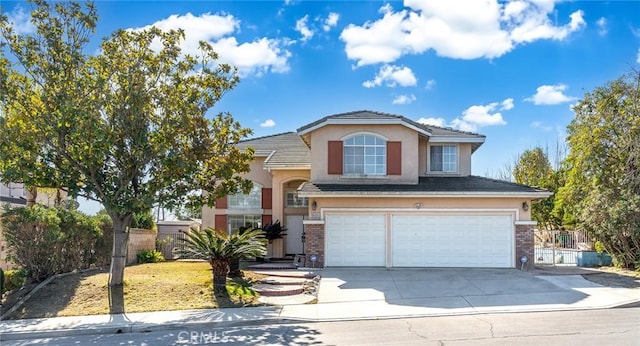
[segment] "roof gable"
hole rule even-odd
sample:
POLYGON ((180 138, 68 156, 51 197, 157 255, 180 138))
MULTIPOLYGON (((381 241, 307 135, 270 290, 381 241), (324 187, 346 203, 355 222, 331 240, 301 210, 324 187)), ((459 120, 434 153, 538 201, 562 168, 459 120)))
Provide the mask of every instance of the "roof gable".
POLYGON ((480 134, 453 129, 423 124, 417 122, 400 115, 386 113, 367 110, 362 110, 358 111, 330 115, 296 129, 298 133, 309 146, 308 134, 319 128, 329 125, 352 124, 395 124, 405 126, 414 130, 424 136, 429 137, 431 142, 438 143, 452 142, 473 143, 473 152, 485 141, 485 136, 480 134))

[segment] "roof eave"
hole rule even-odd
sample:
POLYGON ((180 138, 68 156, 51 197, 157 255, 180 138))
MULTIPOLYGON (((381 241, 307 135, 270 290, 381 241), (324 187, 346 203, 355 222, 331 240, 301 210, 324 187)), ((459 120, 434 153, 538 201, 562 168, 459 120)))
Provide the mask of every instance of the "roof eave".
POLYGON ((328 192, 324 191, 312 192, 298 191, 299 197, 354 197, 377 198, 404 198, 427 197, 452 198, 529 198, 534 200, 548 197, 553 194, 547 191, 531 192, 434 192, 412 191, 407 191, 369 192, 365 191, 351 192, 328 192))
POLYGON ((264 169, 267 170, 310 170, 312 165, 308 164, 270 164, 268 165, 264 165, 264 169))
POLYGON ((328 125, 388 125, 393 124, 405 126, 423 135, 431 137, 432 133, 425 129, 416 126, 400 118, 376 119, 367 118, 359 119, 355 119, 351 118, 347 119, 341 119, 329 118, 313 126, 298 131, 299 136, 303 136, 318 129, 328 125))

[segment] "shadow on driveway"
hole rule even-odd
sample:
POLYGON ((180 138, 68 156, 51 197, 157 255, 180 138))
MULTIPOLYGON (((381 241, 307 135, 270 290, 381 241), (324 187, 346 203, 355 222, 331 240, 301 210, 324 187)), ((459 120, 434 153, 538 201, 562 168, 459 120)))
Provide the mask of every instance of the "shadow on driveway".
MULTIPOLYGON (((585 293, 566 287, 562 287, 527 272, 523 272, 516 269, 485 269, 449 268, 407 269, 361 268, 328 268, 323 270, 318 299, 319 303, 370 301, 383 300, 390 304, 448 309, 534 305, 566 305, 578 302, 588 297, 585 293)), ((597 285, 587 282, 592 287, 597 285)))

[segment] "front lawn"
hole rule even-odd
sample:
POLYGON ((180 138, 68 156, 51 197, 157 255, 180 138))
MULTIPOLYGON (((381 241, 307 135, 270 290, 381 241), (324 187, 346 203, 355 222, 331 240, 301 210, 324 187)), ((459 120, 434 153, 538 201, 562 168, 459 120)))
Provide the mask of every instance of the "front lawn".
MULTIPOLYGON (((213 295, 211 266, 205 262, 161 262, 163 263, 144 264, 127 267, 125 271, 124 294, 126 312, 142 312, 166 310, 175 310, 236 307, 257 305, 258 294, 250 288, 251 283, 260 276, 244 271, 244 278, 227 280, 227 296, 217 297, 213 295)), ((14 319, 103 314, 109 314, 108 289, 108 272, 104 270, 70 275, 54 280, 35 294, 9 318, 14 319)))

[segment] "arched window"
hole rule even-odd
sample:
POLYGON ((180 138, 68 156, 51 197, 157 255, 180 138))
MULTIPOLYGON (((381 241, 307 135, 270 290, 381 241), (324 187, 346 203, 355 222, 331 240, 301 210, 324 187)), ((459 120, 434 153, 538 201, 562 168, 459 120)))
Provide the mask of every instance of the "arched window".
POLYGON ((359 174, 368 175, 386 175, 386 140, 376 135, 364 134, 358 134, 344 140, 343 143, 343 173, 347 175, 351 174, 355 175, 359 174))

